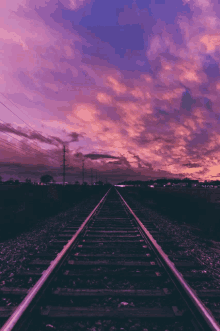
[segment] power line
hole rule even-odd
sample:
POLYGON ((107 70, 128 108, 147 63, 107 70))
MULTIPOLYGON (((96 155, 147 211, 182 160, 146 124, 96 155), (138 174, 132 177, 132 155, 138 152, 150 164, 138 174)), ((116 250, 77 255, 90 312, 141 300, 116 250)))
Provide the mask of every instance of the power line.
POLYGON ((15 149, 15 151, 19 151, 23 153, 25 155, 23 152, 24 151, 18 148, 16 148, 16 150, 14 145, 7 141, 1 138, 0 139, 3 143, 9 145, 7 146, 12 146, 14 150, 15 149))
POLYGON ((22 119, 9 108, 2 102, 0 101, 1 104, 7 109, 11 112, 16 116, 29 127, 30 127, 32 131, 34 129, 22 119))
MULTIPOLYGON (((27 147, 33 148, 31 149, 35 152, 37 152, 37 154, 41 154, 42 156, 42 153, 45 158, 46 156, 42 151, 36 150, 31 146, 27 145, 27 147)), ((16 150, 19 150, 20 152, 27 151, 24 146, 18 147, 16 145, 16 150)), ((16 139, 19 143, 21 141, 17 139, 18 138, 13 137, 9 134, 5 132, 2 133, 5 134, 12 138, 12 139, 16 139)), ((9 142, 2 139, 1 140, 8 144, 14 148, 15 148, 15 146, 9 142)), ((54 158, 54 160, 58 161, 60 160, 58 160, 54 158)), ((27 155, 25 154, 23 153, 23 155, 27 155)), ((53 159, 52 156, 51 158, 53 159)))
MULTIPOLYGON (((33 132, 37 132, 41 135, 42 134, 38 131, 34 129, 21 118, 8 107, 2 102, 0 100, 0 103, 16 116, 30 128, 33 132)), ((11 100, 6 97, 0 92, 3 96, 11 102, 12 102, 11 100)), ((34 143, 36 146, 37 147, 38 147, 36 143, 34 141, 34 143)), ((7 123, 2 120, 6 125, 7 123)), ((16 105, 15 106, 20 110, 16 105)), ((31 147, 32 149, 34 148, 32 147, 31 147)), ((17 140, 19 141, 18 138, 17 140)))
POLYGON ((31 118, 25 113, 24 113, 22 109, 18 108, 18 106, 11 100, 7 97, 1 92, 0 91, 1 95, 5 96, 3 97, 5 98, 9 101, 19 110, 31 120, 31 118))
MULTIPOLYGON (((1 104, 8 110, 18 118, 30 128, 33 133, 38 132, 41 136, 41 134, 39 131, 35 130, 27 123, 20 117, 8 107, 2 102, 0 100, 0 104, 1 104)), ((65 145, 64 148, 63 165, 63 186, 65 183, 65 145)), ((44 158, 46 156, 41 149, 41 151, 32 147, 33 146, 29 146, 32 150, 38 153, 39 153, 43 154, 44 158)), ((20 140, 16 138, 11 136, 9 133, 6 132, 2 132, 7 135, 13 139, 15 139, 20 142, 20 140)), ((53 160, 60 161, 55 157, 49 156, 50 159, 55 159, 53 160)), ((14 150, 14 146, 10 143, 7 141, 6 143, 5 141, 3 142, 8 144, 8 145, 13 147, 14 150)), ((4 97, 12 103, 14 104, 11 100, 6 97, 1 93, 4 97)), ((34 143, 37 148, 39 148, 38 147, 35 141, 34 143)), ((15 105, 20 111, 22 109, 20 109, 15 105)), ((6 122, 2 120, 5 124, 7 124, 6 122)), ((18 149, 22 152, 23 152, 20 148, 18 149)), ((84 175, 83 173, 83 177, 84 179, 84 175)), ((16 134, 15 132, 14 134, 16 134)), ((22 146, 21 147, 22 149, 22 146)), ((24 153, 23 154, 24 156, 24 153)), ((83 170, 84 172, 84 169, 83 170)), ((84 183, 84 180, 83 181, 84 183)))
MULTIPOLYGON (((16 146, 11 143, 5 140, 0 137, 0 141, 1 141, 5 144, 12 147, 14 149, 12 150, 18 151, 22 153, 24 154, 22 155, 25 155, 23 150, 19 148, 15 147, 17 148, 14 147, 16 146)), ((64 147, 64 157, 63 161, 64 163, 64 167, 63 172, 64 178, 63 180, 65 184, 65 145, 64 147)), ((7 135, 13 138, 13 137, 6 133, 7 135)), ((19 141, 18 138, 17 140, 19 141)))
MULTIPOLYGON (((44 149, 41 148, 41 150, 36 149, 33 147, 28 145, 28 147, 32 148, 32 150, 38 153, 40 153, 45 154, 43 153, 44 149)), ((15 139, 19 142, 21 142, 20 140, 12 136, 8 133, 6 132, 2 132, 2 133, 7 135, 13 139, 15 139)), ((58 160, 54 157, 49 157, 57 161, 60 161, 58 160)), ((6 125, 9 123, 7 123, 1 119, 0 120, 6 124, 6 125)), ((11 132, 13 133, 11 134, 17 134, 15 133, 11 132)), ((38 147, 36 144, 36 143, 34 144, 38 147)))
MULTIPOLYGON (((13 137, 9 134, 5 132, 2 133, 5 134, 12 138, 13 139, 15 139, 20 142, 20 140, 16 139, 18 138, 13 137)), ((20 151, 22 147, 23 146, 21 146, 20 151)), ((13 146, 14 148, 14 145, 13 146)), ((30 146, 29 145, 29 147, 30 147, 30 146)))
MULTIPOLYGON (((21 118, 8 107, 2 102, 0 101, 1 104, 5 107, 16 116, 30 128, 33 132, 38 132, 41 136, 41 133, 35 129, 34 129, 21 118)), ((4 94, 0 92, 4 97, 12 103, 20 110, 11 100, 3 95, 4 94)), ((3 122, 7 124, 7 123, 2 120, 3 122)), ((34 143, 36 144, 35 141, 34 143)))
MULTIPOLYGON (((29 126, 34 133, 36 132, 40 134, 41 136, 42 134, 42 133, 35 129, 34 129, 22 119, 9 108, 6 106, 0 101, 0 103, 1 103, 16 116, 21 120, 28 126, 29 126)), ((21 109, 17 107, 18 106, 14 104, 10 99, 5 96, 4 95, 4 94, 0 92, 3 96, 13 104, 17 109, 21 111, 25 114, 21 109)), ((35 141, 34 144, 38 147, 35 141)), ((31 119, 27 114, 26 117, 27 115, 29 119, 31 119)), ((2 120, 3 122, 7 124, 7 123, 2 120)))
POLYGON ((27 155, 23 152, 25 151, 21 149, 11 143, 6 140, 0 138, 0 141, 4 144, 8 146, 12 147, 13 152, 16 152, 14 153, 18 152, 22 154, 24 156, 25 156, 27 155))
MULTIPOLYGON (((7 135, 13 139, 17 140, 18 142, 22 142, 20 140, 10 135, 9 133, 5 132, 0 132, 7 135)), ((30 147, 36 152, 38 152, 40 151, 35 149, 31 146, 27 146, 30 147)), ((0 121, 4 122, 6 125, 7 123, 2 120, 0 121)), ((16 134, 14 133, 12 132, 12 134, 16 134)))

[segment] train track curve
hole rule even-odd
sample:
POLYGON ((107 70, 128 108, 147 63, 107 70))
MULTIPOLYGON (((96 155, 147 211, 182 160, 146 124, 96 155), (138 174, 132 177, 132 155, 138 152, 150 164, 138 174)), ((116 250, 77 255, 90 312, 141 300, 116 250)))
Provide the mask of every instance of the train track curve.
POLYGON ((33 277, 37 275, 40 277, 34 286, 29 290, 20 287, 14 288, 3 288, 4 295, 11 297, 14 302, 10 307, 0 307, 0 319, 4 321, 1 331, 18 330, 38 331, 51 330, 108 330, 112 331, 123 330, 137 331, 164 330, 175 331, 186 330, 190 331, 201 330, 220 330, 220 326, 211 313, 204 305, 195 291, 188 284, 181 270, 188 269, 203 268, 198 264, 175 256, 175 261, 163 251, 160 245, 161 239, 151 223, 144 219, 144 225, 121 195, 115 188, 111 188, 85 220, 75 219, 71 225, 58 234, 58 239, 52 243, 51 250, 42 254, 37 254, 30 263, 29 270, 23 272, 23 276, 33 277), (55 254, 60 246, 60 252, 55 254), (19 298, 23 298, 19 305, 19 298))

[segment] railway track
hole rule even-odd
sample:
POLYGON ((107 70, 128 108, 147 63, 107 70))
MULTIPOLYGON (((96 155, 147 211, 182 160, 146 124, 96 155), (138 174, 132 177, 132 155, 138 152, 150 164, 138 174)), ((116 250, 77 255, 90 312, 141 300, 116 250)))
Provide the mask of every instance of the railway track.
MULTIPOLYGON (((123 198, 115 188, 111 188, 85 220, 82 215, 74 220, 72 225, 65 228, 51 245, 47 252, 35 255, 29 263, 28 269, 16 276, 22 280, 14 287, 5 287, 0 290, 6 301, 10 300, 10 306, 0 306, 0 318, 2 325, 1 331, 18 330, 38 331, 49 330, 116 330, 142 330, 146 331, 155 330, 193 330, 220 330, 219 325, 210 312, 205 307, 198 297, 217 297, 210 291, 193 291, 185 280, 203 280, 203 265, 180 254, 181 248, 175 246, 172 240, 162 237, 152 223, 146 220, 142 223, 136 215, 137 211, 131 209, 123 198), (29 289, 22 286, 27 278, 38 278, 35 285, 29 289), (168 248, 166 255, 161 248, 162 244, 168 248)), ((215 319, 220 320, 220 315, 217 310, 215 319)))

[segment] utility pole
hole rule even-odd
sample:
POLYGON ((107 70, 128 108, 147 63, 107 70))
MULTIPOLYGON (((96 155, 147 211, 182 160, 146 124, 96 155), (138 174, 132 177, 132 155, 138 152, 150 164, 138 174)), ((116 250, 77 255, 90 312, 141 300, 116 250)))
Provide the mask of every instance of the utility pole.
POLYGON ((97 181, 97 169, 96 171, 96 183, 97 181))
POLYGON ((84 182, 84 158, 82 161, 82 185, 84 182))
POLYGON ((93 169, 91 167, 91 187, 93 184, 93 169))
POLYGON ((66 162, 65 157, 65 144, 63 147, 63 187, 65 184, 65 160, 66 162))

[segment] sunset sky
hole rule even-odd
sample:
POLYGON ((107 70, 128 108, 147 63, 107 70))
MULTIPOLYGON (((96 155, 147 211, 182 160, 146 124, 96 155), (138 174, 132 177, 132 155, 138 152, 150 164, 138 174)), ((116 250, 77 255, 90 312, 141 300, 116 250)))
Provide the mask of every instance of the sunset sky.
POLYGON ((220 0, 135 0, 0 0, 0 174, 4 180, 11 178, 23 180, 27 177, 37 181, 42 174, 49 173, 58 181, 62 181, 62 156, 63 143, 66 147, 67 181, 81 180, 81 172, 82 160, 85 159, 85 180, 90 182, 90 171, 97 172, 103 180, 107 179, 113 183, 125 180, 147 180, 161 177, 212 180, 220 179, 220 79, 219 73, 220 59, 220 0))

